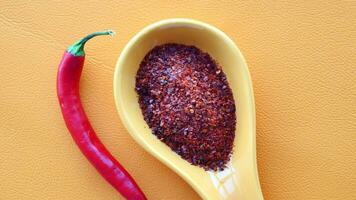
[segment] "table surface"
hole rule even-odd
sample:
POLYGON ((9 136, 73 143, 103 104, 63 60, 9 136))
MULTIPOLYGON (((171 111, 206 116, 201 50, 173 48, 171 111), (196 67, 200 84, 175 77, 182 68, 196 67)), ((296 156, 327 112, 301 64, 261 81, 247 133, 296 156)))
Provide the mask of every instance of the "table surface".
POLYGON ((53 200, 76 199, 94 200, 121 199, 115 190, 109 186, 87 162, 71 139, 61 117, 56 95, 55 84, 57 66, 66 47, 87 33, 108 28, 116 29, 116 38, 100 37, 87 44, 87 58, 81 82, 81 94, 84 106, 92 123, 102 140, 134 177, 150 199, 179 200, 188 199, 192 200, 200 198, 180 177, 147 153, 133 141, 123 126, 117 114, 113 98, 112 78, 117 57, 128 40, 143 27, 158 20, 176 17, 194 18, 213 24, 229 35, 238 45, 246 58, 254 84, 257 118, 257 154, 260 179, 265 199, 333 199, 351 200, 356 199, 356 55, 356 0, 328 1, 307 1, 296 3, 292 1, 182 1, 173 4, 168 1, 66 1, 1 1, 0 6, 0 75, 0 136, 0 199, 49 199, 53 200))

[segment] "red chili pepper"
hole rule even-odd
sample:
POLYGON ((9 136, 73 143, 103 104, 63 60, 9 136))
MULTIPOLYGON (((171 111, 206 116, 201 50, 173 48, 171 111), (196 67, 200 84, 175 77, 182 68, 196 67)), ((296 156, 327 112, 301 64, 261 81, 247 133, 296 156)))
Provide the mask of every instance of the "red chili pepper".
POLYGON ((81 103, 79 91, 79 82, 83 66, 85 55, 84 50, 84 46, 87 41, 92 38, 99 35, 113 35, 113 31, 104 31, 102 32, 95 32, 83 38, 69 47, 65 53, 59 66, 57 78, 57 93, 64 120, 74 140, 82 152, 102 176, 118 191, 127 199, 132 200, 146 200, 145 196, 131 176, 129 174, 109 152, 100 141, 92 127, 85 113, 81 103))

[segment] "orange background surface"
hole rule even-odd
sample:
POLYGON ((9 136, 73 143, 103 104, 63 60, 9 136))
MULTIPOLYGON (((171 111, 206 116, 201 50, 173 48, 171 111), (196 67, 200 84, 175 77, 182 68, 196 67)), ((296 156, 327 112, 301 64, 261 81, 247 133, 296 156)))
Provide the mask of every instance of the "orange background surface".
POLYGON ((55 90, 56 70, 64 50, 73 42, 88 33, 108 28, 116 29, 116 38, 101 37, 91 41, 86 48, 87 58, 81 82, 81 93, 84 106, 101 139, 113 153, 132 174, 149 198, 167 200, 200 199, 197 195, 183 180, 137 145, 123 127, 117 114, 114 102, 112 82, 114 67, 120 51, 132 36, 146 25, 161 19, 176 17, 194 18, 213 24, 228 34, 238 45, 246 58, 254 84, 257 114, 257 154, 260 179, 265 199, 333 199, 356 200, 356 11, 356 0, 328 1, 257 1, 182 1, 174 4, 169 1, 51 1, 2 1, 0 3, 0 134, 0 200, 41 199, 77 199, 94 200, 121 199, 116 191, 108 185, 88 163, 74 144, 66 129, 60 113, 55 90))

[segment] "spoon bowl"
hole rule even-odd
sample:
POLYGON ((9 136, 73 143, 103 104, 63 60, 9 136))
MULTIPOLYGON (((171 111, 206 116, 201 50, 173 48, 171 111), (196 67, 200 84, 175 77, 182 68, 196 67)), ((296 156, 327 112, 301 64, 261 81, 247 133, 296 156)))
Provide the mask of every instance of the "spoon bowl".
POLYGON ((208 24, 190 19, 169 19, 157 22, 146 27, 132 38, 123 50, 117 62, 114 78, 114 95, 117 109, 124 125, 132 137, 147 151, 182 177, 203 199, 210 200, 263 199, 258 177, 256 158, 255 127, 255 109, 252 85, 247 65, 240 51, 231 39, 224 33, 218 29, 208 24), (138 96, 135 91, 135 76, 141 62, 145 55, 154 47, 166 43, 177 43, 195 46, 211 55, 221 66, 226 75, 229 84, 232 90, 236 106, 237 124, 233 152, 231 159, 223 171, 206 171, 202 168, 192 165, 175 153, 165 144, 156 138, 144 120, 138 101, 138 96))

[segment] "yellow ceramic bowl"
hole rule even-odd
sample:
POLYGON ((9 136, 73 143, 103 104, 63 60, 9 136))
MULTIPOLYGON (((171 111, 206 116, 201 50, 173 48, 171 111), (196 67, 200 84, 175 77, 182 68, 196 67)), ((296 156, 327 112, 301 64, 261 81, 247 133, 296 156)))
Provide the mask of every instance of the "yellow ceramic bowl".
POLYGON ((114 93, 117 109, 123 123, 131 135, 143 148, 177 173, 196 190, 203 199, 212 200, 263 199, 259 183, 256 161, 255 128, 255 110, 252 86, 248 70, 247 65, 240 51, 231 39, 221 31, 214 27, 205 23, 188 19, 169 19, 154 23, 146 27, 133 37, 125 47, 122 52, 118 60, 114 76, 114 93), (233 155, 226 170, 219 172, 206 172, 201 168, 190 164, 181 158, 168 147, 154 136, 143 118, 138 102, 138 97, 135 91, 135 76, 140 63, 145 55, 150 50, 155 46, 165 43, 178 43, 196 46, 204 51, 209 53, 222 66, 223 70, 226 74, 229 84, 232 89, 237 109, 237 121, 236 137, 234 143, 233 155))

